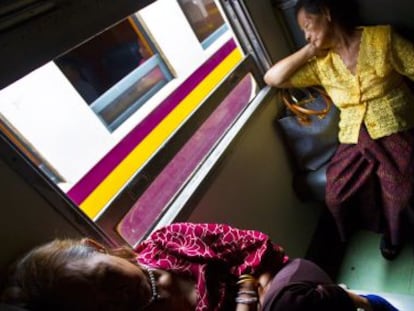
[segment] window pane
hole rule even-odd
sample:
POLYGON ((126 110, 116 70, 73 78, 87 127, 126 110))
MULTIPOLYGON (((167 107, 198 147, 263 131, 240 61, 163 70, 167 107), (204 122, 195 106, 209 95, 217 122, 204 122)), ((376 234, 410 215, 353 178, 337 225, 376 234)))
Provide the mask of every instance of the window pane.
POLYGON ((110 130, 114 130, 134 112, 139 108, 152 96, 166 84, 170 80, 168 71, 158 55, 154 55, 151 59, 147 60, 145 64, 136 69, 117 84, 115 88, 108 90, 105 95, 95 101, 91 106, 92 110, 100 117, 110 130))
POLYGON ((225 26, 224 21, 218 8, 214 2, 214 0, 179 0, 178 2, 180 5, 192 28, 200 42, 202 42, 225 26))
POLYGON ((55 60, 55 62, 76 90, 111 131, 115 129, 172 78, 170 73, 160 57, 156 52, 151 43, 140 29, 137 20, 131 17, 125 20, 55 60))

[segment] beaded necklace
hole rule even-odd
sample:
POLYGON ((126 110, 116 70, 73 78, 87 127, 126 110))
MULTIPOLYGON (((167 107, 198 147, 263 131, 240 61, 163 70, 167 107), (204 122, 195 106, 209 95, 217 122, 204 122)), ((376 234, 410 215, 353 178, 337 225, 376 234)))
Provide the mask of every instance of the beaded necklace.
POLYGON ((154 302, 160 298, 160 296, 157 289, 156 281, 154 273, 154 270, 150 269, 145 269, 145 270, 148 274, 151 286, 151 289, 152 295, 148 303, 142 307, 142 310, 144 310, 147 308, 154 302))

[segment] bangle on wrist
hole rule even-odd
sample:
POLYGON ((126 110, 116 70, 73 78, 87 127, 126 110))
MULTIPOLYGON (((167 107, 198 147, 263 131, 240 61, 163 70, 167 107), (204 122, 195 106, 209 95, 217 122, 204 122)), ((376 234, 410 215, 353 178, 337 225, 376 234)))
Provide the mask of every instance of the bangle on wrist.
POLYGON ((235 284, 239 285, 247 283, 251 283, 252 284, 256 287, 258 285, 258 281, 252 275, 248 274, 244 274, 240 276, 238 282, 235 284))
POLYGON ((256 304, 258 302, 258 298, 256 297, 236 297, 235 300, 236 303, 243 304, 256 304))
POLYGON ((239 290, 238 293, 238 295, 248 295, 257 297, 257 291, 253 290, 239 290))

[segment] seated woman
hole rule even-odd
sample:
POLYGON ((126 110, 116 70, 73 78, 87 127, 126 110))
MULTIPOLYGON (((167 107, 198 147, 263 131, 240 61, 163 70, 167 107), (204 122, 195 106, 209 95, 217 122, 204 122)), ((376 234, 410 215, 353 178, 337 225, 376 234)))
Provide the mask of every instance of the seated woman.
POLYGON ((226 225, 208 224, 176 223, 158 230, 136 247, 134 251, 128 248, 108 249, 91 239, 73 240, 55 240, 31 251, 17 262, 9 284, 1 297, 4 302, 33 310, 68 310, 89 311, 115 310, 119 311, 154 310, 235 310, 239 311, 262 310, 272 311, 283 310, 321 310, 354 311, 358 308, 375 311, 396 309, 379 296, 359 296, 348 292, 338 286, 316 265, 304 259, 289 260, 281 247, 272 243, 268 236, 258 231, 237 229, 226 225))
POLYGON ((325 202, 335 221, 342 241, 346 241, 355 229, 365 229, 382 234, 380 245, 381 254, 385 259, 392 260, 397 257, 409 232, 408 216, 412 210, 412 199, 414 192, 414 95, 407 83, 407 79, 414 81, 414 44, 400 36, 390 25, 366 26, 359 26, 357 18, 358 7, 356 1, 306 0, 298 0, 295 7, 297 21, 308 43, 297 51, 276 63, 267 72, 264 77, 265 82, 271 86, 281 88, 319 86, 323 87, 340 111, 339 136, 340 145, 328 165, 325 202))

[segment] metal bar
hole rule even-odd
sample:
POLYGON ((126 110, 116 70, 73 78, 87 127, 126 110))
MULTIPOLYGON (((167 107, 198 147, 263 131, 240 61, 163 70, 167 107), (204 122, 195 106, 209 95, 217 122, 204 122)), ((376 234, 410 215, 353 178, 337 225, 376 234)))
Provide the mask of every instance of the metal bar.
POLYGON ((245 49, 246 53, 252 54, 263 75, 271 65, 272 63, 270 58, 262 42, 246 6, 242 0, 221 0, 221 3, 225 11, 228 18, 231 22, 234 28, 233 29, 245 49))

